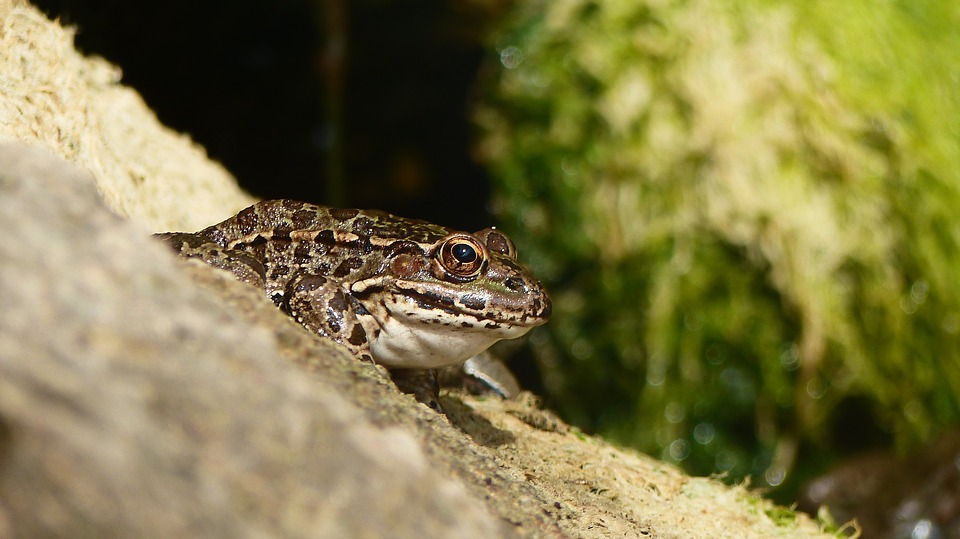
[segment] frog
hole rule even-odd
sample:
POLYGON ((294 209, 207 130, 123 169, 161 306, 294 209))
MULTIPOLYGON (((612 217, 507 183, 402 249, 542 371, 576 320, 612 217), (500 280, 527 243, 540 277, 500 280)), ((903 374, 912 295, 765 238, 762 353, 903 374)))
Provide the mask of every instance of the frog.
POLYGON ((167 232, 154 235, 183 258, 195 258, 232 273, 240 280, 260 289, 275 305, 309 331, 348 349, 355 357, 387 368, 400 388, 437 409, 435 369, 468 364, 500 340, 518 338, 549 320, 553 304, 543 284, 518 259, 516 246, 506 234, 493 227, 470 233, 416 219, 400 217, 378 210, 344 209, 285 199, 259 201, 223 221, 196 232, 167 232))

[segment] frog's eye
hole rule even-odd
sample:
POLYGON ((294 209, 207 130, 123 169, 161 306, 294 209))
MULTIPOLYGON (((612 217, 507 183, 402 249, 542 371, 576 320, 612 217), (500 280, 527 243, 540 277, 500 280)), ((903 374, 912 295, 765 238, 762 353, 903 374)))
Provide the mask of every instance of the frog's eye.
POLYGON ((488 250, 505 256, 514 260, 517 258, 517 251, 515 246, 510 238, 495 228, 488 228, 474 234, 485 243, 488 250))
POLYGON ((444 241, 438 252, 438 260, 445 270, 457 278, 472 278, 480 273, 486 260, 485 252, 482 244, 476 239, 470 236, 458 234, 451 237, 444 241))

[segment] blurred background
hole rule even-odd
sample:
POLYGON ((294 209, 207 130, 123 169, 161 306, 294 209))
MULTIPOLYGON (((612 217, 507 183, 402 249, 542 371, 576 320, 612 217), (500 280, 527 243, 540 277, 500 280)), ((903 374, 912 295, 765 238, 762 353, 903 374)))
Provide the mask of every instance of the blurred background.
POLYGON ((954 432, 960 413, 960 171, 960 4, 930 0, 899 1, 753 0, 734 2, 642 0, 396 0, 170 1, 154 5, 113 1, 45 0, 34 3, 77 29, 77 47, 115 62, 165 124, 190 134, 257 196, 297 198, 340 206, 372 207, 470 230, 496 223, 512 235, 523 258, 555 295, 555 318, 532 336, 526 359, 514 363, 524 382, 573 424, 704 475, 716 474, 731 482, 749 481, 776 500, 814 511, 825 502, 836 520, 859 516, 868 537, 960 537, 960 442, 954 432))

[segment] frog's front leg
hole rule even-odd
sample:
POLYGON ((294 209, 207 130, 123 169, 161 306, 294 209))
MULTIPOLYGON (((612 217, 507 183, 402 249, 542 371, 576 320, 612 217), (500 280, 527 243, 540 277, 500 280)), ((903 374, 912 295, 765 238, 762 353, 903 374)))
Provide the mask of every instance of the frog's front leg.
POLYGON ((351 299, 345 292, 338 281, 319 275, 308 273, 302 273, 292 278, 286 285, 281 308, 310 331, 330 338, 347 348, 358 357, 365 361, 373 362, 366 333, 351 304, 351 299))
MULTIPOLYGON (((286 286, 281 308, 310 331, 328 337, 345 346, 363 360, 373 362, 368 339, 352 305, 352 299, 343 289, 339 281, 320 275, 305 273, 293 277, 286 286)), ((442 411, 438 399, 439 385, 433 369, 389 369, 391 378, 402 392, 411 394, 420 402, 438 411, 442 411)))
POLYGON ((504 399, 514 399, 521 393, 521 387, 519 382, 507 366, 488 349, 468 359, 464 363, 437 369, 437 379, 441 387, 448 388, 461 388, 473 395, 484 396, 496 395, 504 399))

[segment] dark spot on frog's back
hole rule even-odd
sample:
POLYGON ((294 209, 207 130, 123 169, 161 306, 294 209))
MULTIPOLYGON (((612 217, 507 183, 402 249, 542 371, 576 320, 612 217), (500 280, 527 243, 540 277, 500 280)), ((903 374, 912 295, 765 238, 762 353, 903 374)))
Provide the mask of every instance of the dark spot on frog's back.
POLYGON ((278 200, 268 201, 263 204, 271 204, 275 205, 280 209, 287 211, 295 211, 308 206, 308 203, 301 201, 297 200, 285 199, 280 199, 278 200))
POLYGON ((373 232, 374 224, 372 220, 364 215, 356 219, 353 224, 353 232, 362 237, 369 237, 373 232))
POLYGON ((315 223, 317 215, 316 212, 304 209, 301 209, 294 212, 291 216, 291 221, 295 229, 308 229, 315 223))
POLYGON ((241 234, 244 235, 248 235, 257 230, 260 222, 259 216, 255 206, 251 206, 239 212, 236 217, 236 222, 241 234))
POLYGON ((359 210, 353 209, 347 209, 331 208, 329 211, 330 216, 334 219, 341 221, 346 221, 355 217, 359 212, 359 210))
POLYGON ((280 227, 276 227, 273 231, 271 236, 271 240, 276 241, 289 241, 290 239, 291 230, 288 228, 280 227))
POLYGON ((359 257, 354 257, 343 261, 333 272, 333 277, 341 278, 346 276, 363 265, 363 261, 359 257))
POLYGON ((275 264, 270 273, 270 277, 275 280, 280 278, 285 277, 290 273, 290 267, 285 264, 275 264))
POLYGON ((302 242, 297 244, 293 253, 293 263, 299 265, 307 264, 312 258, 314 254, 314 248, 309 242, 302 242))
POLYGON ((336 242, 335 235, 333 231, 329 229, 325 229, 317 233, 313 240, 317 243, 328 246, 333 246, 336 242))

